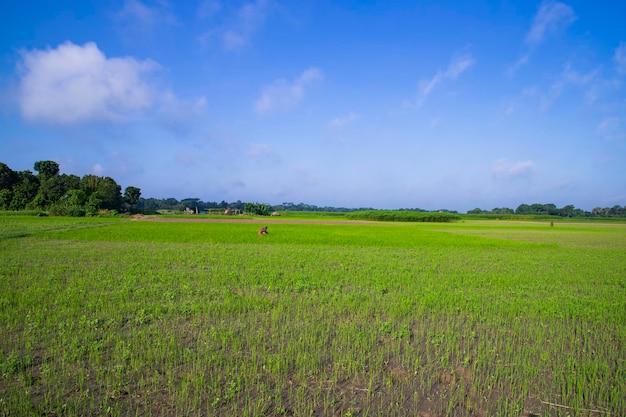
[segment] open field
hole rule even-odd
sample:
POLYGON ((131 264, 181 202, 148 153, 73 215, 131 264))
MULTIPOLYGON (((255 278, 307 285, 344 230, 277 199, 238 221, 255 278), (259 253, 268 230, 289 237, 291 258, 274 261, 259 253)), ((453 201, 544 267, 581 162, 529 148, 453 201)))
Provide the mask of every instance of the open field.
POLYGON ((481 221, 450 223, 404 223, 292 221, 270 219, 233 222, 34 218, 0 216, 0 416, 74 416, 81 415, 146 416, 176 415, 185 416, 626 416, 626 229, 625 225, 481 221), (257 236, 260 225, 269 225, 269 236, 257 236))

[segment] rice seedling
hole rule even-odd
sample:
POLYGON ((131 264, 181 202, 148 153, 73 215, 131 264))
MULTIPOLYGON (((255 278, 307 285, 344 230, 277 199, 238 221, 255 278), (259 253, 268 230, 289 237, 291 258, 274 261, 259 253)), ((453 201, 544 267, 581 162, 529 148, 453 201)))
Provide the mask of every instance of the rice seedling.
POLYGON ((13 218, 0 218, 0 415, 175 415, 198 416, 229 415, 334 415, 371 416, 438 415, 461 416, 508 415, 626 415, 626 228, 622 225, 592 225, 500 222, 324 224, 272 221, 268 236, 257 236, 258 223, 84 221, 13 218))

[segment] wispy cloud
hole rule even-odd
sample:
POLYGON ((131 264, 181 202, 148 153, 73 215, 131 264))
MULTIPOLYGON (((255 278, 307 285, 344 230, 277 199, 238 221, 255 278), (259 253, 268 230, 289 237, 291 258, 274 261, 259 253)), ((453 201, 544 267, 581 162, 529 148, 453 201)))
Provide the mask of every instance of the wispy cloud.
POLYGON ((504 159, 497 159, 492 165, 492 173, 493 177, 501 179, 511 179, 530 176, 533 172, 535 168, 535 164, 532 160, 514 162, 504 159))
POLYGON ((203 19, 211 18, 217 15, 226 23, 210 29, 201 34, 198 38, 203 42, 209 39, 216 39, 222 46, 226 50, 231 51, 239 49, 250 42, 250 38, 262 27, 268 17, 271 13, 273 4, 273 0, 257 0, 245 3, 239 7, 233 9, 229 7, 229 3, 223 4, 216 0, 205 0, 200 3, 197 12, 198 18, 203 19))
POLYGON ((126 121, 131 113, 151 107, 157 99, 157 92, 148 79, 148 75, 160 67, 155 62, 148 60, 140 61, 131 57, 115 58, 108 58, 100 51, 95 43, 87 43, 82 46, 67 42, 54 49, 26 51, 22 53, 22 60, 19 67, 21 73, 19 101, 22 115, 26 120, 63 124, 68 124, 92 121, 126 121))
POLYGON ((616 69, 619 74, 626 74, 626 42, 620 42, 620 44, 616 50, 613 58, 616 64, 616 69))
POLYGON ((417 106, 421 106, 434 89, 446 81, 453 81, 461 74, 472 66, 475 62, 474 58, 471 55, 467 54, 466 55, 456 56, 452 59, 448 67, 445 71, 439 71, 430 79, 425 79, 419 82, 418 95, 416 102, 417 106))
POLYGON ((286 110, 291 108, 297 104, 304 98, 306 90, 310 85, 319 80, 323 79, 322 71, 314 66, 306 70, 290 83, 284 80, 277 80, 270 85, 264 88, 260 98, 255 102, 255 109, 258 114, 265 114, 277 110, 286 110))
POLYGON ((125 29, 134 31, 139 30, 148 31, 157 29, 163 26, 176 26, 180 24, 177 18, 170 10, 168 1, 159 1, 157 5, 151 6, 139 0, 125 0, 122 8, 115 16, 118 23, 124 26, 125 29))
POLYGON ((540 105, 542 110, 548 109, 563 93, 568 87, 580 87, 585 86, 592 82, 597 76, 597 71, 591 71, 583 74, 571 68, 571 64, 567 63, 563 70, 551 85, 546 93, 542 95, 540 105))
POLYGON ((530 28, 525 39, 525 43, 532 46, 542 43, 548 36, 556 34, 563 31, 576 20, 576 16, 572 8, 564 3, 551 1, 544 1, 540 6, 538 11, 534 17, 530 28))
POLYGON ((601 136, 607 140, 623 140, 626 138, 626 134, 621 128, 621 122, 620 118, 616 117, 605 117, 599 124, 596 129, 597 134, 601 136))
POLYGON ((533 50, 546 40, 548 37, 556 35, 564 31, 576 20, 576 16, 572 8, 564 3, 553 1, 544 1, 540 6, 532 21, 531 25, 524 40, 526 50, 509 69, 509 74, 514 74, 519 68, 528 63, 533 50))
POLYGON ((95 163, 91 168, 89 172, 94 175, 101 176, 102 176, 105 174, 105 170, 103 166, 99 163, 95 163))
POLYGON ((342 130, 347 126, 354 122, 358 118, 357 113, 351 112, 347 115, 342 117, 338 117, 333 119, 328 123, 326 131, 327 136, 333 135, 342 130))

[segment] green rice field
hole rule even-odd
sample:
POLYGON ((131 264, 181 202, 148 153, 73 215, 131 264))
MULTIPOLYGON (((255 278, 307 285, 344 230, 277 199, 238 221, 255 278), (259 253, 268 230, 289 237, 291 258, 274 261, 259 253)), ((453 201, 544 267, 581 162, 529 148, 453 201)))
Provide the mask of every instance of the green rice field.
POLYGON ((314 219, 244 219, 236 221, 153 219, 44 218, 0 215, 0 416, 423 416, 626 416, 626 224, 612 224, 465 220, 451 223, 393 223, 314 219), (256 231, 267 224, 269 235, 259 236, 256 231))

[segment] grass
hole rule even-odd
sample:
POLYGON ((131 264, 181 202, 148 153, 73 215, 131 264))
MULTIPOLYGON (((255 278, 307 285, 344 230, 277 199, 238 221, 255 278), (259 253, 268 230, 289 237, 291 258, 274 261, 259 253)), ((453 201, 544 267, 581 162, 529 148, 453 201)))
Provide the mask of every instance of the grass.
POLYGON ((182 415, 189 416, 330 415, 353 416, 393 415, 506 416, 626 415, 626 229, 623 225, 559 224, 506 222, 326 224, 270 222, 268 236, 257 236, 258 223, 138 222, 0 217, 0 415, 182 415))

